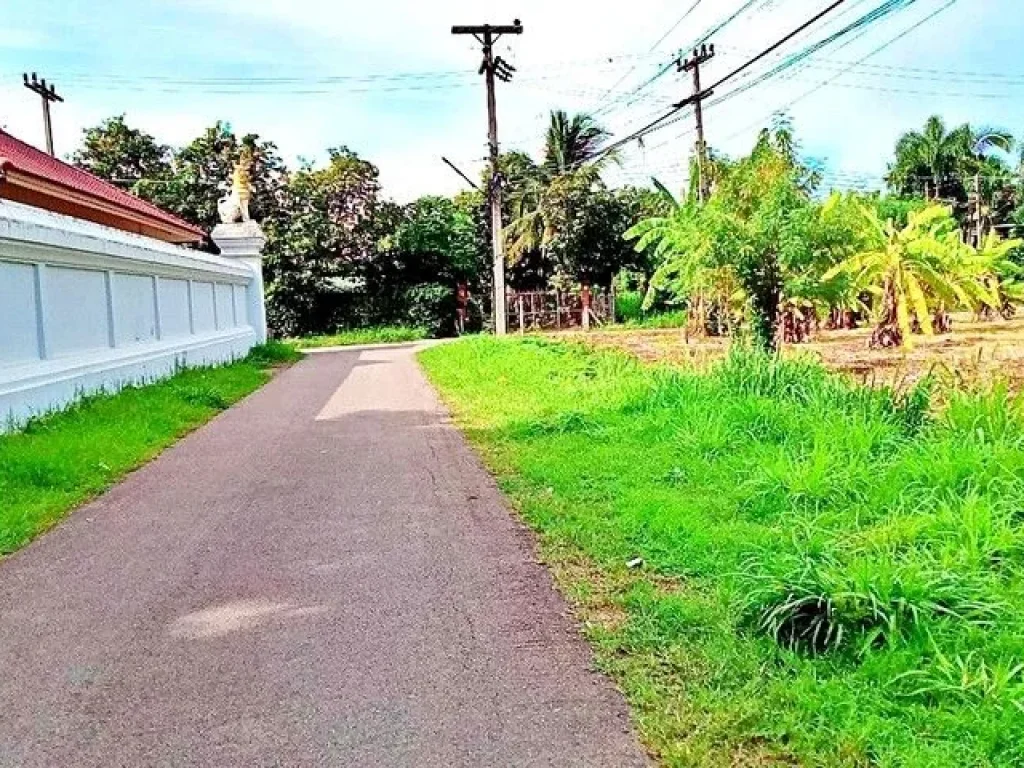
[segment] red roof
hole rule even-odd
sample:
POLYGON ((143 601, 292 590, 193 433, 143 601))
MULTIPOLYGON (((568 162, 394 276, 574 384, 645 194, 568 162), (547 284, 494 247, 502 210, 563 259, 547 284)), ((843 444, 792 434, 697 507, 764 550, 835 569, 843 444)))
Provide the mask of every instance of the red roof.
POLYGON ((123 190, 112 184, 86 171, 62 161, 0 130, 0 172, 12 170, 46 181, 72 191, 135 213, 164 224, 192 232, 199 238, 206 237, 203 230, 164 210, 123 190))

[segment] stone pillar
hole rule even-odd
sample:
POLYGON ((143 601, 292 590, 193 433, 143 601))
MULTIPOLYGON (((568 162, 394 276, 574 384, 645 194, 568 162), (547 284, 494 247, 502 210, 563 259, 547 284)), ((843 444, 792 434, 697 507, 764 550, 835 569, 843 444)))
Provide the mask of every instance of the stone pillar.
POLYGON ((267 332, 262 265, 263 258, 262 253, 267 240, 257 222, 249 220, 235 223, 223 223, 216 226, 211 234, 211 238, 220 250, 223 257, 235 259, 248 265, 254 274, 247 293, 247 305, 248 319, 255 332, 257 343, 263 344, 267 339, 267 332))

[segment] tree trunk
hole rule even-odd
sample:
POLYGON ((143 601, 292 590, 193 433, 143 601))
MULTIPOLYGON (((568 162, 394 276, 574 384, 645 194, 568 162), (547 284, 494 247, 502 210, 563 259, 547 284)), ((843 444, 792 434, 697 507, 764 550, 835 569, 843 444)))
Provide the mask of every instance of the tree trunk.
POLYGON ((698 293, 691 301, 688 322, 691 336, 702 337, 707 334, 707 312, 705 299, 703 293, 698 293))
POLYGON ((873 332, 870 342, 870 348, 892 348, 901 346, 904 340, 902 331, 898 323, 897 301, 894 287, 890 279, 886 281, 883 296, 883 306, 879 324, 873 332))
POLYGON ((777 325, 779 321, 782 287, 781 272, 776 255, 770 252, 746 277, 744 282, 751 301, 753 334, 757 344, 766 352, 777 352, 779 340, 777 332, 777 325))

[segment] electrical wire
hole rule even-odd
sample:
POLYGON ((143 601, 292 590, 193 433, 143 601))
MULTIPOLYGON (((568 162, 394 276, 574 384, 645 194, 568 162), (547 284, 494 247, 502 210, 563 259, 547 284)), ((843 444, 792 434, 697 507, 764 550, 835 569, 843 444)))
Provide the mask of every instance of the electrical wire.
MULTIPOLYGON (((695 0, 669 29, 650 46, 648 54, 653 53, 701 4, 702 0, 695 0)), ((638 66, 635 64, 601 95, 599 101, 603 101, 612 93, 617 90, 620 85, 627 80, 638 66)), ((670 63, 642 85, 640 86, 641 90, 660 77, 672 67, 670 63)), ((593 114, 601 114, 602 110, 598 110, 593 114)))
MULTIPOLYGON (((594 116, 601 116, 621 108, 627 108, 636 102, 640 93, 649 87, 677 65, 680 57, 676 56, 650 77, 629 91, 615 98, 611 102, 592 111, 594 116)), ((724 29, 746 12, 751 10, 755 13, 771 6, 779 0, 747 0, 738 10, 703 33, 683 49, 694 48, 707 41, 710 37, 724 29)), ((693 5, 673 28, 673 31, 692 11, 697 5, 693 5)), ((665 34, 651 50, 653 50, 669 35, 665 34)), ((610 89, 609 93, 620 85, 625 76, 610 89)))
MULTIPOLYGON (((794 30, 745 63, 717 81, 701 94, 705 97, 716 88, 740 74, 812 26, 830 13, 844 4, 848 0, 835 0, 830 5, 810 18, 794 30)), ((620 147, 647 134, 671 124, 666 122, 695 100, 692 97, 676 105, 667 113, 649 123, 642 128, 612 143, 604 148, 602 156, 614 151, 620 147)))
POLYGON ((755 122, 748 125, 727 137, 725 141, 733 139, 758 125, 763 124, 764 120, 772 114, 777 114, 785 111, 797 103, 826 87, 831 85, 848 71, 850 67, 864 62, 872 58, 908 36, 956 4, 959 0, 947 0, 944 4, 892 38, 872 50, 845 70, 841 71, 832 77, 820 83, 779 107, 755 122))
MULTIPOLYGON (((762 74, 743 84, 718 99, 714 104, 719 104, 735 97, 796 66, 816 53, 853 32, 858 32, 898 11, 903 10, 919 0, 886 0, 883 3, 836 32, 804 48, 762 74)), ((713 91, 717 85, 707 88, 707 92, 713 91)), ((745 67, 750 66, 750 61, 745 67)))

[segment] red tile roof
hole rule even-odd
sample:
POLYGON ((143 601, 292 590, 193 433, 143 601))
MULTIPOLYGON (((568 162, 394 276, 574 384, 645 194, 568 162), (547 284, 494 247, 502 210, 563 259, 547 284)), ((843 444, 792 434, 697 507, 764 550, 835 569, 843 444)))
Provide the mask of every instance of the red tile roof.
POLYGON ((164 210, 123 190, 112 184, 86 171, 57 159, 0 130, 0 171, 11 169, 127 210, 159 222, 193 232, 198 238, 206 236, 203 230, 164 210))

